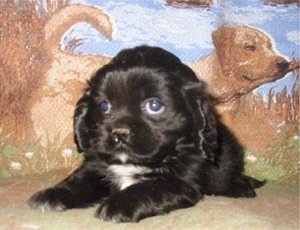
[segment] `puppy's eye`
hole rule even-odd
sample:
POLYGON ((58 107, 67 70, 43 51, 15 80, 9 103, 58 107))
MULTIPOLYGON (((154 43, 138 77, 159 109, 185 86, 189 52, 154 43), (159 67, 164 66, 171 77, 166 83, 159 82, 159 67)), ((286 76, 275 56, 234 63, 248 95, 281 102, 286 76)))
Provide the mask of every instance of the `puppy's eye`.
POLYGON ((158 99, 154 98, 150 99, 149 99, 146 104, 145 107, 146 112, 151 115, 156 115, 160 114, 164 111, 165 107, 162 102, 158 99))
POLYGON ((106 113, 106 114, 110 112, 111 108, 111 105, 108 100, 104 100, 99 103, 99 108, 102 112, 106 113))

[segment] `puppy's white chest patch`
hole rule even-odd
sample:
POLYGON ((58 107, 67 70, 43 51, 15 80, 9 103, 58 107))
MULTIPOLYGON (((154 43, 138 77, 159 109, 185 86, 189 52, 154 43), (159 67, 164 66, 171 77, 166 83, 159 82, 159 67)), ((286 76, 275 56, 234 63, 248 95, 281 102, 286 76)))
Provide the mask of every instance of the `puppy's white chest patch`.
POLYGON ((133 164, 115 164, 108 167, 109 172, 112 172, 111 179, 116 186, 121 190, 123 190, 128 187, 134 184, 138 183, 143 180, 143 175, 147 173, 150 173, 152 171, 148 167, 132 165, 133 164))

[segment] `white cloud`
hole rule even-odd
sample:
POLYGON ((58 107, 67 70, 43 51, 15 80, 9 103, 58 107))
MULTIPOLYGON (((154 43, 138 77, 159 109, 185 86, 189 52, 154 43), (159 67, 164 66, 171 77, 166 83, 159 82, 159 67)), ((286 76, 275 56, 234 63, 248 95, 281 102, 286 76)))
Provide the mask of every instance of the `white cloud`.
POLYGON ((299 31, 295 30, 293 31, 291 31, 287 33, 287 40, 294 43, 299 46, 300 46, 300 44, 299 31))
POLYGON ((270 14, 266 14, 265 10, 259 9, 254 9, 254 7, 243 7, 243 8, 235 6, 226 6, 226 8, 223 8, 221 12, 222 14, 222 20, 226 21, 227 22, 231 22, 243 24, 250 24, 257 23, 259 24, 264 22, 268 19, 272 17, 270 14), (253 12, 255 12, 255 16, 254 18, 253 12))
POLYGON ((69 4, 79 4, 77 3, 82 4, 86 4, 89 2, 86 0, 69 0, 69 4))
POLYGON ((246 24, 260 24, 264 23, 269 20, 273 21, 274 16, 276 18, 280 14, 284 14, 284 18, 288 18, 287 9, 283 8, 273 8, 275 7, 270 8, 270 6, 259 5, 253 6, 244 6, 242 7, 235 5, 229 3, 220 8, 220 14, 223 20, 226 21, 235 23, 246 24))
POLYGON ((165 41, 174 45, 174 47, 183 49, 198 46, 202 48, 211 48, 211 33, 213 29, 212 23, 214 20, 212 12, 205 12, 209 15, 205 18, 202 14, 200 21, 200 15, 198 11, 181 10, 170 8, 166 8, 162 10, 152 9, 128 4, 121 7, 116 7, 110 11, 111 14, 117 26, 113 39, 120 40, 126 45, 128 46, 139 43, 156 43, 165 41))

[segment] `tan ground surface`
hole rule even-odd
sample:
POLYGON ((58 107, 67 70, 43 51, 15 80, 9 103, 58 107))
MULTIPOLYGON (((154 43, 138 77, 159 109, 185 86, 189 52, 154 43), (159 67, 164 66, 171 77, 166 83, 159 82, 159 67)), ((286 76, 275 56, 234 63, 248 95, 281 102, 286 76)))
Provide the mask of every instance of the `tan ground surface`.
POLYGON ((96 208, 70 210, 62 213, 50 212, 42 213, 36 210, 32 210, 27 206, 26 201, 31 194, 38 190, 54 184, 67 175, 63 172, 54 172, 50 174, 9 179, 0 179, 0 229, 87 229, 113 229, 124 230, 128 229, 133 230, 137 229, 141 230, 145 229, 158 230, 162 229, 173 230, 205 229, 212 230, 218 229, 222 230, 241 229, 245 230, 250 229, 260 230, 279 229, 289 230, 292 229, 299 229, 299 191, 298 187, 281 185, 270 183, 258 190, 258 197, 253 199, 233 199, 222 197, 206 197, 194 207, 175 211, 167 215, 154 217, 143 220, 136 224, 117 224, 104 222, 95 218, 93 214, 96 208))

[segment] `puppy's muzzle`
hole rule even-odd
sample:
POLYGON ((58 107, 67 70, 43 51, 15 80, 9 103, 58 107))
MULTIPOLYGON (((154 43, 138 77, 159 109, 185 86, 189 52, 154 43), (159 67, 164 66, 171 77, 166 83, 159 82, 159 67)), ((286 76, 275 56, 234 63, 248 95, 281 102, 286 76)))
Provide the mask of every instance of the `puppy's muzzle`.
POLYGON ((115 143, 126 143, 128 142, 130 137, 131 131, 129 127, 125 125, 121 125, 123 126, 113 128, 112 131, 112 138, 115 143))

